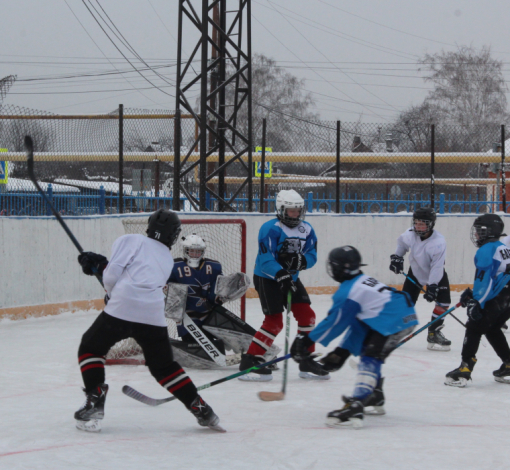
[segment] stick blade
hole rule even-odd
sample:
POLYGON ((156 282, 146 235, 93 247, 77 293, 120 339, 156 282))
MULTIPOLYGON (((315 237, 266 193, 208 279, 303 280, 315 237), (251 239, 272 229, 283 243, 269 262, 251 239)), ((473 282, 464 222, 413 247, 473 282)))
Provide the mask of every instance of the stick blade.
POLYGON ((262 391, 258 393, 258 395, 259 399, 263 401, 280 401, 284 400, 285 396, 285 392, 274 392, 262 391))

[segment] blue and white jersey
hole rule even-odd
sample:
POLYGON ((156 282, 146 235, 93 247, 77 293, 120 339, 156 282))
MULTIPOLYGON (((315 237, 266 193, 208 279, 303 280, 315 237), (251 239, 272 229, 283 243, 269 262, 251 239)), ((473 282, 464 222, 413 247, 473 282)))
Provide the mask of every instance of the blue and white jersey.
POLYGON ((183 258, 176 258, 174 262, 173 270, 168 281, 188 285, 188 293, 186 305, 186 312, 192 317, 202 316, 210 311, 215 304, 215 296, 214 292, 218 275, 222 275, 222 265, 217 261, 206 258, 204 258, 198 268, 191 268, 183 258))
MULTIPOLYGON (((298 226, 292 228, 288 227, 275 218, 263 224, 259 232, 258 243, 259 241, 259 250, 256 258, 254 274, 264 278, 274 279, 277 272, 283 268, 278 261, 278 255, 281 253, 301 253, 305 255, 308 270, 316 264, 317 258, 317 238, 311 225, 303 220, 298 226)), ((299 273, 294 273, 292 278, 297 281, 299 273)))
POLYGON ((510 269, 510 248, 500 241, 490 242, 485 244, 477 250, 474 260, 476 270, 473 291, 473 295, 474 299, 478 300, 483 309, 486 302, 496 297, 510 280, 510 274, 505 274, 507 269, 510 269))
POLYGON ((360 274, 353 279, 343 282, 333 297, 333 305, 325 319, 315 327, 309 335, 312 340, 326 346, 335 338, 341 335, 344 331, 348 330, 340 345, 355 355, 360 355, 365 336, 371 328, 385 336, 393 334, 418 324, 416 313, 410 297, 407 293, 393 289, 365 274, 360 274))

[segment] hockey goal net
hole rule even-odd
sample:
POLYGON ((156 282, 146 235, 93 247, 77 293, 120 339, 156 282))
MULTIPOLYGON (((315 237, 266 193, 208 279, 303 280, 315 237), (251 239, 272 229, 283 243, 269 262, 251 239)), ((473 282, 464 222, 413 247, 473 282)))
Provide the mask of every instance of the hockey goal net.
MULTIPOLYGON (((246 272, 246 222, 241 219, 181 219, 181 232, 178 242, 172 247, 171 251, 174 258, 183 257, 182 240, 190 234, 197 234, 203 239, 206 245, 205 257, 211 259, 219 261, 222 265, 223 273, 227 275, 237 272, 246 272)), ((111 348, 106 357, 106 364, 144 364, 142 350, 133 338, 129 338, 116 344, 111 348)), ((141 218, 127 218, 122 221, 126 234, 146 234, 148 217, 141 218)), ((223 304, 225 308, 245 320, 245 295, 241 299, 223 304)), ((177 328, 175 322, 167 318, 169 337, 177 338, 177 328)))

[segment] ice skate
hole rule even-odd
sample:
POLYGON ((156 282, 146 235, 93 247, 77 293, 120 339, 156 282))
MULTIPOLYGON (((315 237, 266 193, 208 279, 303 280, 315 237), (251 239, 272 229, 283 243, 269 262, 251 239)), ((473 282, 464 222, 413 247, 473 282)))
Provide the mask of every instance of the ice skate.
POLYGON ((337 428, 351 426, 356 429, 363 428, 363 405, 361 401, 349 399, 342 397, 346 403, 342 409, 333 411, 327 414, 326 425, 330 427, 337 428))
POLYGON ((502 383, 510 384, 510 362, 504 362, 498 370, 494 371, 493 372, 494 377, 495 381, 502 383))
POLYGON ((427 341, 427 349, 437 351, 450 351, 451 347, 451 341, 446 338, 441 331, 444 326, 443 325, 433 330, 428 332, 427 341))
POLYGON ((197 421, 200 426, 208 427, 216 431, 221 432, 227 432, 219 425, 220 419, 214 412, 210 406, 198 395, 192 403, 190 407, 191 413, 196 417, 197 421))
POLYGON ((330 375, 327 371, 323 369, 322 365, 315 361, 311 357, 304 360, 299 363, 299 377, 304 379, 313 380, 330 380, 330 375))
POLYGON ((457 387, 462 388, 466 387, 468 381, 471 380, 471 373, 476 363, 476 358, 473 358, 467 362, 462 361, 459 367, 446 374, 445 385, 457 387))
POLYGON ((76 426, 78 429, 90 432, 97 432, 101 431, 101 421, 104 417, 104 408, 106 397, 108 390, 108 384, 99 384, 95 389, 87 394, 85 402, 79 410, 75 412, 76 426))
MULTIPOLYGON (((386 414, 384 407, 385 399, 384 394, 382 389, 384 380, 384 378, 380 378, 373 392, 368 397, 363 400, 364 410, 364 415, 382 415, 386 414)), ((353 401, 352 397, 347 397, 343 396, 342 398, 346 404, 347 403, 353 401)))
MULTIPOLYGON (((238 377, 238 380, 245 381, 249 381, 264 382, 272 380, 272 372, 269 368, 265 367, 263 368, 254 370, 254 371, 244 375, 238 377)), ((242 354, 239 370, 242 371, 263 363, 267 361, 261 356, 257 356, 249 354, 242 354)))

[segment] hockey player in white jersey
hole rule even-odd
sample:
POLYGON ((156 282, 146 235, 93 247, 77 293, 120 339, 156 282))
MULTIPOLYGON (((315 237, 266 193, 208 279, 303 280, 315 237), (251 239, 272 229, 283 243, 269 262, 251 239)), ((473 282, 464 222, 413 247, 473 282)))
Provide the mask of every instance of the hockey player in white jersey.
MULTIPOLYGON (((409 259, 410 267, 402 289, 409 294, 414 304, 418 299, 421 290, 420 286, 427 287, 424 297, 428 302, 436 302, 432 313, 431 320, 435 319, 447 310, 451 302, 449 280, 444 267, 446 255, 446 239, 434 228, 436 220, 436 214, 432 207, 423 207, 418 209, 413 213, 412 226, 398 237, 395 253, 391 257, 390 270, 397 274, 404 272, 404 255, 409 251, 409 259)), ((443 351, 450 351, 452 342, 446 338, 442 332, 444 325, 444 318, 432 323, 428 330, 427 345, 428 350, 443 351)))
POLYGON ((298 334, 291 347, 291 355, 298 363, 310 357, 310 347, 317 342, 326 346, 335 338, 347 331, 336 351, 344 353, 343 362, 349 353, 360 357, 356 382, 353 395, 349 397, 342 397, 345 404, 343 408, 328 413, 326 424, 332 427, 341 427, 345 426, 362 427, 364 413, 368 407, 374 407, 376 412, 370 414, 383 414, 384 397, 382 391, 381 366, 402 339, 413 331, 418 322, 413 304, 408 294, 389 287, 362 272, 361 256, 357 249, 349 245, 334 249, 329 253, 327 265, 329 275, 341 285, 333 297, 333 304, 326 318, 308 334, 298 334))
POLYGON ((459 367, 446 374, 445 384, 451 386, 462 387, 466 386, 477 360, 476 356, 482 335, 485 335, 491 346, 502 361, 501 367, 493 372, 494 379, 498 382, 510 384, 510 348, 501 327, 510 317, 510 248, 499 240, 503 234, 504 224, 501 218, 495 214, 485 214, 475 219, 471 232, 471 239, 478 249, 475 256, 475 276, 473 290, 469 288, 462 293, 460 300, 463 306, 467 308, 468 321, 467 322, 461 356, 462 360, 459 367))
POLYGON ((150 215, 146 237, 138 234, 120 236, 113 244, 111 257, 109 261, 104 256, 90 252, 80 253, 78 260, 84 273, 88 275, 101 274, 107 294, 104 310, 85 333, 82 338, 78 353, 78 360, 85 387, 86 402, 75 414, 77 429, 94 432, 100 432, 108 386, 105 382, 105 357, 111 347, 119 341, 131 337, 135 339, 142 349, 149 370, 156 380, 186 406, 196 418, 200 425, 219 430, 219 419, 212 409, 198 394, 196 386, 178 363, 174 361, 170 344, 164 312, 164 300, 163 289, 174 265, 170 249, 179 235, 181 223, 176 213, 168 210, 161 209, 150 215))

